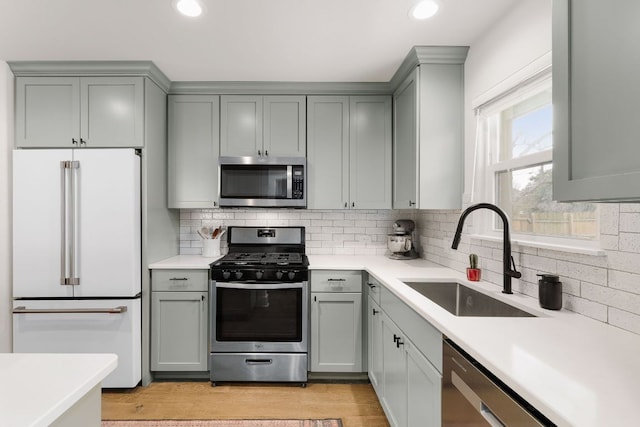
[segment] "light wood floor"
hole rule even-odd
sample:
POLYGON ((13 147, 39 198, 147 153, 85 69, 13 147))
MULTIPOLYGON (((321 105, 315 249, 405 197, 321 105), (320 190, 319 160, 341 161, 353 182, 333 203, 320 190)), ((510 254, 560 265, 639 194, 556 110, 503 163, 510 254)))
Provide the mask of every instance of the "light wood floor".
POLYGON ((104 420, 149 419, 279 419, 340 418, 345 427, 387 427, 389 426, 371 384, 341 384, 309 383, 306 389, 296 385, 246 384, 220 385, 212 388, 209 382, 154 382, 147 387, 140 387, 125 391, 104 391, 102 397, 102 416, 104 420))

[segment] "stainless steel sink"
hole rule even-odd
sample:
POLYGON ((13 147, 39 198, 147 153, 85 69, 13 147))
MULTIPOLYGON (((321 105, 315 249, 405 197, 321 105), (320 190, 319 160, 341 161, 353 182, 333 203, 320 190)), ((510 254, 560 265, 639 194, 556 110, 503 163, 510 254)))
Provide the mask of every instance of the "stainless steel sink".
POLYGON ((402 282, 456 316, 495 317, 537 317, 527 312, 463 285, 455 282, 402 282))

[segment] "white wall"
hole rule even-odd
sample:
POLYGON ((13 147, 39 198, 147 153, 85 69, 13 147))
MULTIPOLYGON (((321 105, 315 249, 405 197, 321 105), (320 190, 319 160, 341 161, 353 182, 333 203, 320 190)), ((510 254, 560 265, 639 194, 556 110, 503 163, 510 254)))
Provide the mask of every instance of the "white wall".
MULTIPOLYGON (((559 274, 563 283, 563 308, 635 333, 640 334, 640 207, 636 204, 600 204, 600 243, 605 255, 597 256, 518 245, 513 247, 513 256, 518 269, 522 272, 522 278, 513 282, 514 291, 537 297, 537 273, 559 274)), ((471 46, 465 71, 466 99, 465 143, 466 191, 470 191, 471 176, 475 138, 475 119, 472 109, 472 101, 490 92, 511 76, 533 63, 551 50, 551 0, 523 0, 478 42, 471 46)), ((479 254, 483 279, 502 287, 502 259, 501 242, 476 239, 464 234, 458 250, 454 251, 450 247, 460 211, 420 211, 416 217, 425 258, 462 272, 468 264, 468 253, 479 254)))
POLYGON ((516 7, 479 40, 471 46, 465 66, 465 190, 469 193, 471 186, 471 171, 473 167, 473 160, 476 126, 476 120, 472 107, 473 101, 487 94, 517 73, 551 52, 551 8, 552 0, 522 0, 517 3, 516 7))
POLYGON ((11 227, 11 152, 13 137, 13 76, 6 62, 0 60, 0 237, 0 352, 7 352, 11 351, 11 227))

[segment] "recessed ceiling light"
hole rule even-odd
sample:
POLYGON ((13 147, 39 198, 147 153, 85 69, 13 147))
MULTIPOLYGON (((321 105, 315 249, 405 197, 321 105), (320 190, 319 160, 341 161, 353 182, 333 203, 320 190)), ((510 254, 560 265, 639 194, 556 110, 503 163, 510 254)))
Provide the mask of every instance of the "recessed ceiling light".
POLYGON ((436 14, 439 8, 438 3, 434 0, 418 0, 410 10, 410 16, 415 19, 420 20, 428 19, 436 14))
POLYGON ((204 11, 204 7, 203 3, 199 0, 174 0, 173 3, 174 7, 183 15, 190 17, 197 17, 201 15, 204 11))

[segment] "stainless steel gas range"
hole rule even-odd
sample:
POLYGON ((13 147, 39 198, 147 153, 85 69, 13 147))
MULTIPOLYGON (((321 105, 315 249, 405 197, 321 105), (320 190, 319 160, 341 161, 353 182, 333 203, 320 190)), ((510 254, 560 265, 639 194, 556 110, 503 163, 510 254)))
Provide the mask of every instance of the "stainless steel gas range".
POLYGON ((225 257, 211 264, 210 305, 211 320, 210 337, 210 378, 213 386, 218 382, 248 381, 281 382, 299 382, 304 385, 307 380, 309 333, 308 315, 309 305, 308 262, 305 252, 305 227, 229 227, 227 237, 229 252, 225 257))

